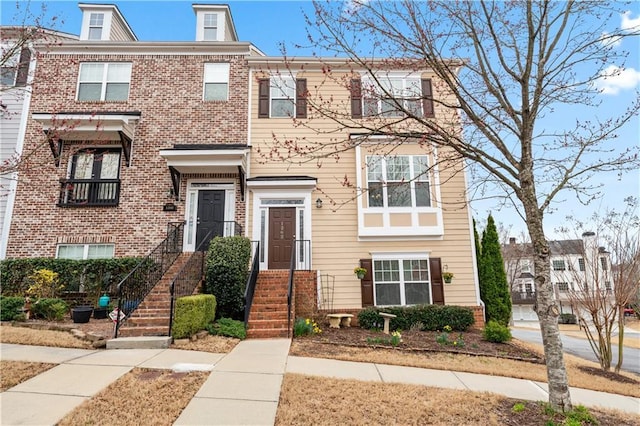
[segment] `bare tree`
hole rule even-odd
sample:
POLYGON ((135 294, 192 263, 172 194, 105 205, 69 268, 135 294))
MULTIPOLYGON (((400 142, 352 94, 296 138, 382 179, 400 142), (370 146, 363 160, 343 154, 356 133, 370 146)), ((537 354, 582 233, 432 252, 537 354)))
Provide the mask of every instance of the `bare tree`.
POLYGON ((294 163, 329 158, 339 160, 341 153, 381 135, 394 140, 378 147, 383 154, 393 155, 393 147, 408 140, 418 141, 427 151, 439 153, 435 167, 465 170, 464 164, 473 164, 486 185, 492 185, 503 191, 505 199, 513 203, 526 224, 533 248, 537 304, 547 368, 550 405, 566 411, 572 407, 558 326, 559 311, 550 279, 550 251, 544 231, 544 214, 561 191, 572 191, 583 201, 597 195, 597 185, 588 179, 599 172, 631 170, 638 167, 638 147, 626 149, 612 142, 616 134, 639 110, 638 101, 620 115, 590 121, 579 116, 564 120, 562 128, 542 127, 542 120, 562 106, 596 108, 601 102, 600 85, 609 65, 623 66, 625 54, 617 48, 618 41, 639 34, 639 28, 611 29, 606 25, 623 11, 606 2, 554 2, 538 0, 504 2, 400 1, 392 2, 353 0, 346 6, 333 2, 315 2, 315 13, 308 17, 309 40, 322 56, 346 56, 356 77, 365 77, 370 83, 354 85, 353 76, 332 77, 331 70, 337 59, 326 61, 326 84, 339 84, 352 93, 351 100, 341 101, 334 97, 322 96, 321 87, 308 88, 306 102, 309 118, 296 120, 297 124, 325 134, 329 131, 316 124, 315 118, 330 119, 339 125, 331 142, 277 138, 269 156, 294 163), (433 73, 433 92, 423 90, 400 94, 384 82, 384 71, 399 69, 433 73), (395 113, 361 117, 348 114, 348 104, 357 100, 354 96, 373 98, 394 109, 395 113), (414 102, 406 99, 433 101, 435 115, 418 113, 414 102), (359 137, 343 138, 345 133, 359 137))

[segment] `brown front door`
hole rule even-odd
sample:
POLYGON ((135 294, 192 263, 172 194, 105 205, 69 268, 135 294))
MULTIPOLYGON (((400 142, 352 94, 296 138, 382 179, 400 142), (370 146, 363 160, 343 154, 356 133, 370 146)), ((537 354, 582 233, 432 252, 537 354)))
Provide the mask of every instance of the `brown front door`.
POLYGON ((296 208, 287 207, 285 208, 269 208, 269 233, 268 256, 268 269, 290 269, 291 250, 295 234, 295 224, 296 208))

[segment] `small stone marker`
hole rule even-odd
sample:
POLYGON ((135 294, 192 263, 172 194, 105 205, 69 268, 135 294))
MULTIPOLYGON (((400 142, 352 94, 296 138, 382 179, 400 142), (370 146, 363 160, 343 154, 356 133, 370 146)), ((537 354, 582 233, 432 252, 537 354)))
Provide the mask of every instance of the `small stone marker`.
POLYGON ((384 326, 383 331, 385 334, 389 334, 389 327, 390 319, 398 317, 396 315, 383 312, 380 312, 379 315, 383 318, 384 322, 384 326))

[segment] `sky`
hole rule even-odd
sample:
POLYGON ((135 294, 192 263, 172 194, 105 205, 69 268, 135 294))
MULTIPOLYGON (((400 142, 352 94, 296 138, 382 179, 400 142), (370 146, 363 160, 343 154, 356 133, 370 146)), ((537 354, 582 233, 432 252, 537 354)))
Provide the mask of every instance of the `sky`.
MULTIPOLYGON (((222 3, 229 4, 239 40, 251 42, 268 56, 282 55, 281 46, 285 46, 289 56, 310 56, 314 48, 295 48, 297 44, 304 45, 306 41, 306 25, 302 12, 311 13, 313 9, 310 1, 221 1, 217 2, 197 1, 113 1, 94 2, 116 4, 140 41, 195 41, 195 15, 192 9, 192 3, 222 3)), ((555 230, 566 223, 565 216, 570 215, 585 220, 595 212, 604 213, 607 209, 623 209, 623 199, 629 196, 640 197, 640 170, 620 176, 615 173, 600 174, 596 179, 603 184, 602 197, 585 206, 568 193, 562 194, 553 205, 551 212, 545 215, 545 232, 549 238, 561 238, 555 230)), ((640 37, 624 40, 622 47, 631 52, 626 69, 614 78, 608 79, 602 87, 602 111, 610 115, 637 97, 640 89, 640 37)), ((506 208, 496 199, 472 200, 472 213, 481 225, 490 212, 498 224, 511 228, 512 236, 520 236, 526 226, 513 209, 506 208)), ((78 2, 64 1, 47 1, 47 18, 55 17, 54 29, 73 34, 79 34, 81 25, 81 11, 77 6, 78 2)), ((0 0, 0 21, 2 25, 18 25, 22 23, 22 15, 16 13, 16 0, 0 0)), ((618 143, 633 146, 640 146, 640 119, 636 116, 634 120, 619 132, 618 143)), ((622 27, 640 25, 640 0, 627 5, 629 12, 611 24, 622 27)), ((562 126, 563 121, 575 111, 559 111, 546 121, 548 126, 562 126)), ((30 1, 30 10, 38 16, 42 2, 30 1)), ((26 1, 19 1, 20 8, 24 11, 27 5, 26 1)), ((45 26, 49 26, 50 20, 45 18, 45 26)), ((618 64, 610 64, 611 71, 618 64)))

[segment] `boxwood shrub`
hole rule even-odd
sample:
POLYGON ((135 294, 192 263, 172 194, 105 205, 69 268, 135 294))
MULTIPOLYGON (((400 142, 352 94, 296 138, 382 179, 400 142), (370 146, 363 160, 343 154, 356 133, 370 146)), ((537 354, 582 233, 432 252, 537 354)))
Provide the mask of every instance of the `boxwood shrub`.
POLYGON ((239 236, 231 237, 216 237, 211 241, 207 255, 205 293, 216 295, 217 305, 217 318, 224 317, 239 320, 243 318, 244 302, 244 293, 248 276, 251 253, 251 243, 248 238, 239 236))
POLYGON ((37 318, 41 318, 50 321, 62 321, 69 311, 69 308, 67 304, 64 300, 57 298, 41 298, 31 303, 31 311, 35 316, 37 318))
POLYGON ((205 294, 177 298, 176 302, 174 320, 172 328, 172 336, 177 339, 186 338, 191 336, 197 332, 206 328, 206 326, 214 321, 216 308, 216 296, 205 294))
POLYGON ((15 319, 20 315, 22 315, 22 309, 24 305, 24 297, 8 296, 0 296, 0 320, 5 321, 11 321, 15 319))
POLYGON ((378 312, 384 312, 396 315, 396 317, 390 320, 390 330, 408 330, 413 326, 419 324, 422 330, 427 331, 441 330, 447 325, 451 327, 453 331, 466 331, 475 321, 472 309, 466 307, 447 305, 417 305, 406 307, 372 307, 364 309, 358 314, 358 320, 361 327, 371 329, 383 327, 384 321, 378 312))
POLYGON ((483 331, 483 335, 484 339, 490 342, 497 343, 504 343, 511 340, 512 336, 509 328, 491 319, 485 326, 483 331))
POLYGON ((210 334, 215 335, 231 337, 241 339, 246 339, 246 331, 245 327, 244 322, 227 318, 220 318, 219 320, 212 324, 207 325, 206 327, 210 334))

